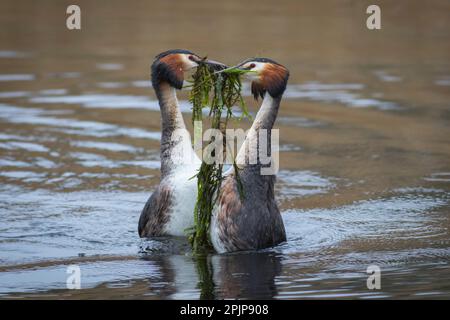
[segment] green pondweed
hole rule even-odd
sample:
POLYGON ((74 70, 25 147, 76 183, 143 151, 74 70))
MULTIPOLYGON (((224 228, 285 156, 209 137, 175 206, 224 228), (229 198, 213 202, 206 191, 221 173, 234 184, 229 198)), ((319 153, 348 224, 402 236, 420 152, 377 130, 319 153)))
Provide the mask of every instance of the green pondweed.
MULTIPOLYGON (((194 80, 190 94, 189 99, 193 106, 192 121, 202 121, 203 117, 203 109, 209 107, 210 109, 208 116, 211 122, 211 128, 221 130, 224 135, 229 119, 236 118, 239 120, 245 117, 252 118, 249 114, 243 98, 241 94, 242 85, 240 76, 247 71, 236 68, 230 68, 220 71, 215 71, 205 63, 200 63, 193 77, 194 80), (233 115, 232 108, 237 105, 241 108, 242 115, 238 118, 233 115)), ((197 175, 198 187, 197 201, 194 211, 194 226, 187 230, 188 236, 194 252, 206 251, 212 249, 209 234, 210 223, 213 209, 219 194, 219 190, 222 180, 223 163, 217 163, 203 160, 197 175)), ((245 196, 236 163, 233 160, 233 164, 235 171, 235 175, 241 199, 245 196)), ((207 156, 213 157, 216 155, 212 154, 207 156)))

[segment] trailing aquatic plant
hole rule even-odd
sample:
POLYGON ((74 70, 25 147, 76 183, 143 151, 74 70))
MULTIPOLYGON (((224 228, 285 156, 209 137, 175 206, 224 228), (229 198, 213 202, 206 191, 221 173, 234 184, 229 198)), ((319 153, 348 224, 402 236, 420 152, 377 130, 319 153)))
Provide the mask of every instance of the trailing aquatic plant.
MULTIPOLYGON (((224 137, 228 121, 232 118, 236 118, 233 114, 232 110, 235 105, 240 106, 242 114, 239 118, 239 120, 245 117, 250 118, 244 101, 241 94, 242 84, 240 80, 240 75, 246 72, 235 68, 230 68, 220 71, 215 71, 207 63, 200 63, 195 74, 192 76, 194 80, 190 94, 189 99, 193 106, 192 121, 202 121, 203 117, 203 109, 209 107, 210 109, 208 116, 211 122, 211 128, 221 130, 224 137)), ((198 192, 196 205, 194 211, 194 226, 187 230, 190 242, 195 252, 213 249, 209 237, 209 229, 213 209, 219 194, 219 190, 222 180, 223 163, 213 162, 209 160, 217 156, 213 153, 205 155, 210 159, 203 159, 197 177, 198 192)), ((233 159, 236 180, 241 200, 244 196, 244 191, 239 176, 238 167, 233 159)))
POLYGON ((213 266, 207 254, 203 253, 204 254, 197 254, 193 259, 196 266, 196 270, 198 275, 198 279, 197 288, 200 289, 200 300, 212 300, 216 299, 215 292, 215 286, 213 276, 214 271, 213 270, 213 266))

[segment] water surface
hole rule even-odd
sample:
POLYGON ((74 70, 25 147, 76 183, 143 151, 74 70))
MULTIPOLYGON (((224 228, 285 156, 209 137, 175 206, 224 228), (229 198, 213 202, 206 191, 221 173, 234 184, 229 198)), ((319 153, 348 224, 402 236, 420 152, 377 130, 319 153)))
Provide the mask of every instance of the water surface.
MULTIPOLYGON (((408 1, 408 6, 381 0, 383 29, 369 32, 365 26, 367 1, 315 1, 311 3, 262 1, 246 4, 241 1, 133 2, 108 1, 108 5, 79 0, 83 16, 81 32, 65 29, 65 3, 5 0, 0 6, 0 298, 147 298, 151 299, 250 298, 298 299, 303 298, 450 298, 450 210, 450 62, 450 37, 449 2, 434 0, 424 7, 421 1, 408 1), (149 81, 149 67, 153 56, 164 50, 180 47, 232 64, 254 55, 270 57, 286 65, 292 72, 277 122, 281 141, 280 168, 275 192, 287 230, 288 242, 265 251, 194 257, 184 239, 162 238, 141 241, 136 232, 141 208, 159 181, 159 155, 160 121, 158 104, 149 81), (67 266, 75 264, 81 267, 82 290, 66 290, 67 266), (381 267, 381 290, 367 290, 367 266, 381 267)), ((190 109, 185 91, 178 95, 186 122, 190 123, 190 109)), ((259 104, 251 100, 247 83, 243 89, 251 112, 256 112, 259 104)))

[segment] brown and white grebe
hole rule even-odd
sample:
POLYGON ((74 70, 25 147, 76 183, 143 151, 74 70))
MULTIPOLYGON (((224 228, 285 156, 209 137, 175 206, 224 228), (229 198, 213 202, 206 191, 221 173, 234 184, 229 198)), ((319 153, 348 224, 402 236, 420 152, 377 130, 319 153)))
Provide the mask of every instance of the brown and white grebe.
MULTIPOLYGON (((202 59, 197 55, 187 50, 176 49, 163 52, 156 56, 151 68, 151 76, 152 84, 159 102, 162 121, 162 130, 160 154, 161 158, 161 179, 159 185, 150 197, 142 211, 139 221, 138 230, 140 237, 148 237, 165 235, 184 236, 185 229, 192 226, 194 222, 193 214, 197 196, 197 179, 190 179, 196 174, 202 162, 194 152, 191 143, 190 135, 186 128, 177 100, 176 89, 181 89, 184 81, 184 73, 190 69, 195 68, 202 59)), ((207 60, 205 62, 216 68, 223 68, 222 64, 207 60)))
POLYGON ((254 147, 259 148, 258 136, 261 129, 266 129, 268 132, 267 137, 270 142, 270 132, 275 122, 282 97, 286 87, 290 72, 285 67, 270 59, 262 58, 252 58, 239 64, 238 68, 252 72, 246 73, 252 81, 251 90, 256 100, 261 97, 263 101, 244 143, 239 150, 236 160, 237 164, 246 163, 240 166, 239 176, 243 186, 245 199, 241 200, 235 177, 234 167, 225 173, 225 177, 222 183, 217 203, 211 220, 210 237, 215 250, 220 253, 247 250, 261 249, 274 246, 287 240, 283 221, 274 197, 274 189, 275 175, 261 175, 261 164, 259 160, 256 164, 249 164, 244 160, 248 158, 248 152, 255 152, 254 147))

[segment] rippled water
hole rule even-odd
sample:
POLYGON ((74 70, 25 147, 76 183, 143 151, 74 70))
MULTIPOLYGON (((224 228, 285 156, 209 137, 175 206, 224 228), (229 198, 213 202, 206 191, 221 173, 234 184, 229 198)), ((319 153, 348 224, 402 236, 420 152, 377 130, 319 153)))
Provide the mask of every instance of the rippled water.
MULTIPOLYGON (((252 15, 240 1, 217 3, 197 1, 174 4, 162 1, 123 3, 113 1, 106 6, 79 0, 82 12, 88 14, 81 31, 68 31, 62 23, 66 7, 51 1, 4 1, 0 4, 0 260, 0 298, 280 298, 450 298, 450 210, 450 77, 449 4, 436 0, 423 9, 419 1, 411 1, 407 15, 399 3, 382 4, 384 29, 372 32, 365 29, 365 1, 343 1, 340 6, 327 0, 312 3, 259 1, 252 15), (281 141, 280 168, 276 190, 289 241, 277 247, 261 251, 219 255, 193 256, 184 239, 162 238, 141 241, 136 232, 140 210, 159 180, 159 150, 160 128, 159 108, 148 78, 150 61, 157 52, 174 47, 184 47, 231 64, 256 54, 273 58, 289 66, 291 76, 277 122, 281 141), (80 265, 82 290, 66 290, 67 265, 80 265), (367 290, 367 266, 378 265, 381 270, 381 290, 367 290), (207 31, 199 19, 210 25, 207 31), (409 19, 418 14, 422 19, 409 19)), ((190 123, 190 108, 185 91, 178 95, 186 122, 190 123)), ((247 82, 243 89, 252 113, 260 106, 251 100, 247 82)))

